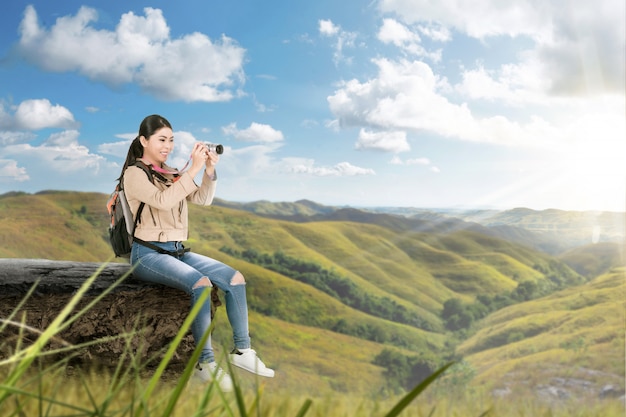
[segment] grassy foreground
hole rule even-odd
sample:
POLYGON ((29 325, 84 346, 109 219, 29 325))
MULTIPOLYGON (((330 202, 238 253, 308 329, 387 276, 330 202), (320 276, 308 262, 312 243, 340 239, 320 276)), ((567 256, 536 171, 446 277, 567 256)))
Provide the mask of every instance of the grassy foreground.
MULTIPOLYGON (((581 417, 615 417, 624 415, 623 406, 616 402, 582 406, 578 404, 566 404, 556 407, 531 401, 496 401, 475 395, 468 397, 450 397, 429 395, 428 391, 415 393, 415 397, 398 399, 377 400, 340 395, 324 398, 291 397, 286 393, 265 392, 262 385, 243 387, 238 381, 235 393, 223 393, 215 386, 187 385, 181 393, 175 382, 166 382, 157 385, 148 397, 144 396, 150 382, 135 375, 127 375, 123 378, 104 372, 79 372, 69 377, 65 368, 57 364, 42 368, 36 368, 23 375, 23 379, 11 387, 3 383, 0 389, 9 394, 0 405, 0 416, 178 416, 182 417, 199 416, 263 416, 280 417, 305 416, 309 417, 354 416, 381 417, 385 416, 446 417, 452 416, 581 417)), ((6 374, 1 376, 6 382, 6 374)))
MULTIPOLYGON (((72 355, 86 345, 64 345, 56 351, 45 350, 46 345, 75 320, 114 288, 113 285, 81 311, 74 311, 79 301, 96 278, 96 274, 88 279, 68 304, 48 327, 39 333, 35 341, 26 346, 20 343, 21 337, 9 346, 0 341, 1 351, 11 353, 0 358, 0 417, 63 416, 268 416, 276 417, 291 416, 369 416, 373 417, 416 416, 442 417, 446 416, 504 416, 603 417, 622 416, 624 412, 623 404, 617 401, 592 404, 565 403, 558 406, 550 406, 529 400, 508 398, 502 402, 474 393, 470 394, 446 389, 445 372, 452 364, 445 365, 409 392, 396 398, 356 398, 340 394, 323 398, 313 398, 291 395, 287 392, 265 392, 262 379, 252 378, 238 378, 236 372, 231 372, 235 382, 235 392, 223 394, 215 384, 200 384, 192 378, 193 366, 201 351, 196 350, 192 355, 185 370, 174 378, 166 378, 166 369, 179 344, 187 332, 199 308, 193 309, 161 360, 149 368, 150 358, 142 358, 132 354, 130 347, 126 354, 121 356, 116 368, 107 370, 77 369, 69 365, 72 355)), ((7 317, 0 320, 0 332, 7 326, 17 326, 22 332, 33 331, 21 325, 18 317, 7 317)), ((121 340, 130 340, 131 334, 120 334, 121 340)))

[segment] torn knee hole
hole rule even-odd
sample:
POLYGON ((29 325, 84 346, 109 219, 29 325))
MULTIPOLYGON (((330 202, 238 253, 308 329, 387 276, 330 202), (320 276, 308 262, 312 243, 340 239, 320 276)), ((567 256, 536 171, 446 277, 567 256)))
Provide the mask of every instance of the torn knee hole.
POLYGON ((238 271, 237 271, 233 277, 231 281, 231 285, 242 285, 246 283, 244 276, 238 271))
POLYGON ((193 287, 193 289, 199 288, 202 287, 212 287, 212 284, 208 277, 203 277, 197 281, 193 287))

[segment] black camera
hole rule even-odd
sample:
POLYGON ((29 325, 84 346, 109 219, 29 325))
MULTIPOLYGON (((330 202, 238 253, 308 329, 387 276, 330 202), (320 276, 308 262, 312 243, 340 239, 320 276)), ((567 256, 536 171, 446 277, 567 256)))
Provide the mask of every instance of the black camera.
POLYGON ((220 144, 205 143, 205 146, 208 148, 209 152, 214 152, 217 154, 222 154, 224 150, 223 146, 220 144))

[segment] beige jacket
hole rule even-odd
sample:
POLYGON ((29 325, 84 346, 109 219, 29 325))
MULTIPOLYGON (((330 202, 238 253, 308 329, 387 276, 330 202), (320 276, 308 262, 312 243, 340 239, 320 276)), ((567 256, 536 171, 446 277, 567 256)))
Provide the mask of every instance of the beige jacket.
MULTIPOLYGON (((135 216, 141 202, 145 203, 140 220, 135 231, 135 236, 141 240, 165 242, 170 241, 184 241, 188 239, 188 209, 187 202, 202 205, 210 205, 214 198, 217 183, 216 179, 211 179, 204 170, 201 186, 196 185, 193 178, 188 172, 184 172, 177 181, 173 181, 174 175, 162 175, 169 180, 164 183, 155 176, 153 184, 141 167, 131 166, 125 170, 123 178, 123 188, 132 211, 135 216)), ((169 170, 174 170, 168 167, 163 167, 169 170)))

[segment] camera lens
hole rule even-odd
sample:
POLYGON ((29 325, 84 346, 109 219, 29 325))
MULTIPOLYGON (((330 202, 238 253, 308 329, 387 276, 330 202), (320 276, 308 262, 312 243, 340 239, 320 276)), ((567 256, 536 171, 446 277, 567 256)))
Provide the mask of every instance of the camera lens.
POLYGON ((220 144, 205 143, 206 146, 210 152, 214 152, 217 154, 222 154, 224 150, 223 146, 220 144))

